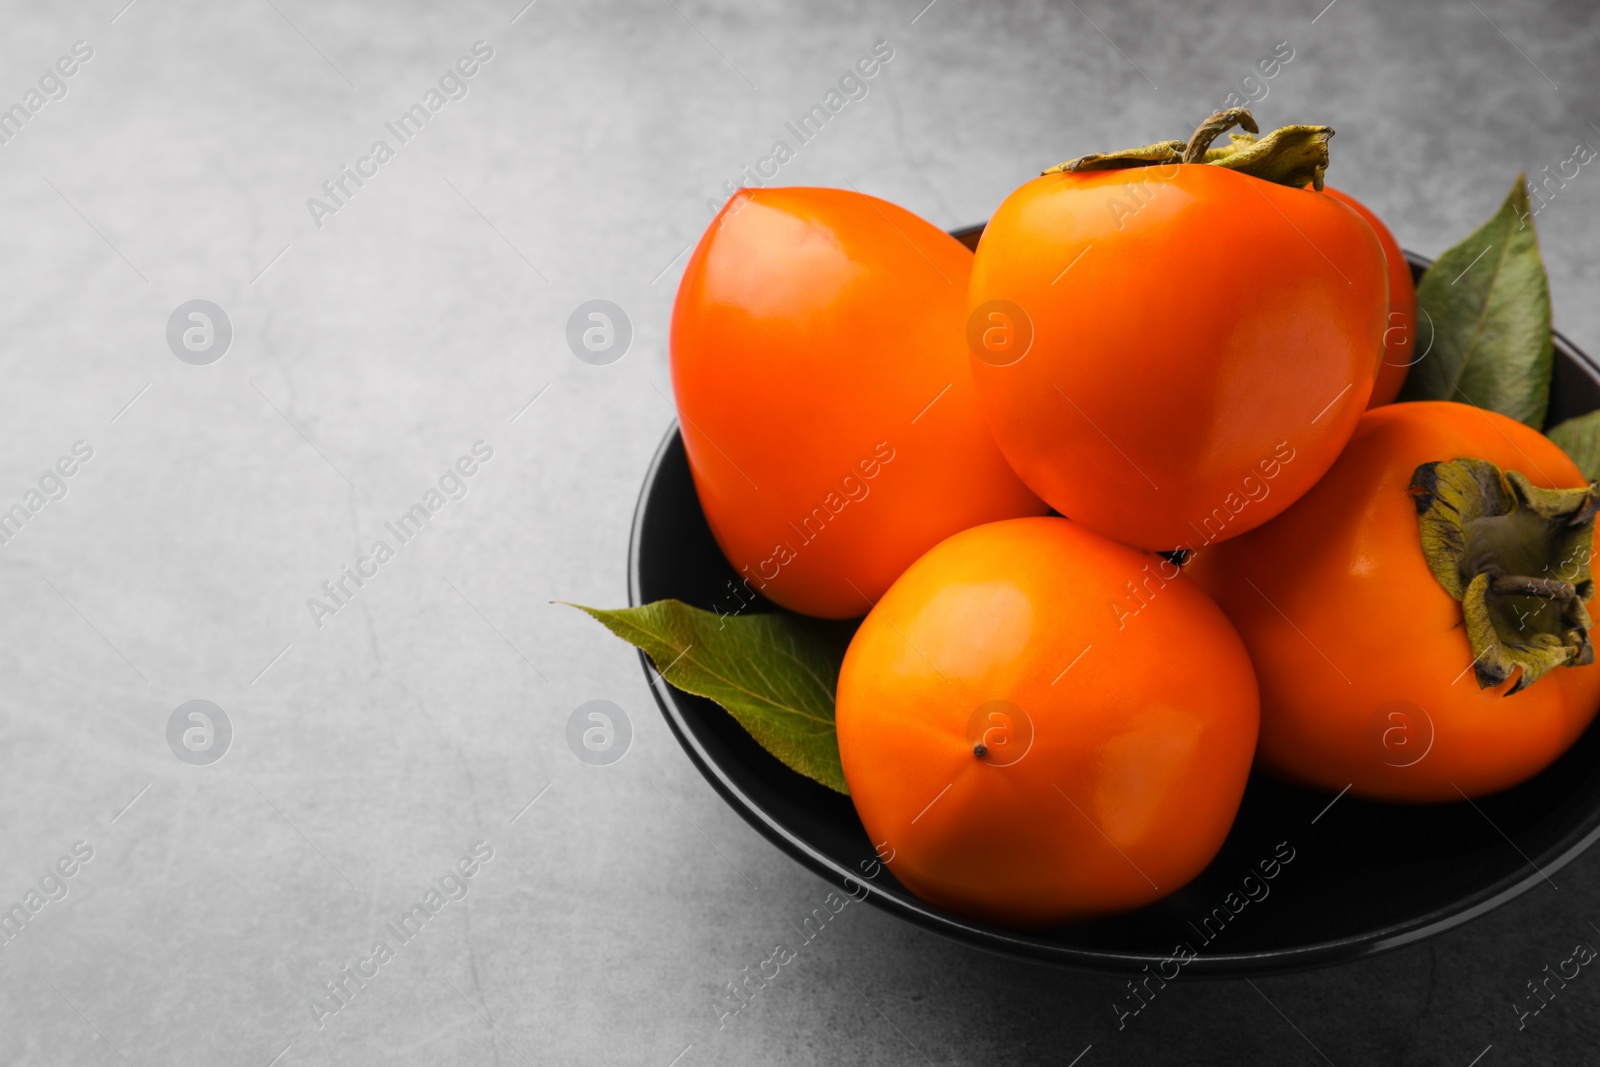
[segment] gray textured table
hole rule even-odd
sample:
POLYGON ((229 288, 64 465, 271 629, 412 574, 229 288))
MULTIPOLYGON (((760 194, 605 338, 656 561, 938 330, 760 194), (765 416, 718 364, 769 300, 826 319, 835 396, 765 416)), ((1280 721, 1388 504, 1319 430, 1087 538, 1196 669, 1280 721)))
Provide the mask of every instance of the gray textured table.
MULTIPOLYGON (((1574 2, 1166 4, 840 4, 465 2, 448 12, 413 4, 96 2, 6 6, 0 102, 24 108, 1 116, 0 507, 27 511, 0 551, 0 903, 36 904, 0 950, 0 1063, 74 1064, 801 1063, 1596 1063, 1600 981, 1586 972, 1520 1031, 1513 1004, 1600 922, 1599 854, 1510 906, 1436 941, 1352 967, 1256 982, 1176 982, 1120 1033, 1111 1007, 1121 983, 1006 962, 938 939, 865 907, 850 907, 744 1010, 718 1024, 720 997, 828 892, 728 810, 692 767, 656 712, 632 651, 553 599, 620 605, 629 519, 645 464, 672 414, 664 337, 675 279, 716 198, 880 39, 895 50, 883 72, 781 170, 781 183, 854 184, 950 227, 977 221, 1042 163, 1171 134, 1238 91, 1267 124, 1325 120, 1337 128, 1331 179, 1378 209, 1408 248, 1435 255, 1490 213, 1519 169, 1556 168, 1580 141, 1600 145, 1600 9, 1574 2), (632 319, 632 348, 609 366, 576 360, 563 337, 572 309, 591 298, 616 301, 632 319), (566 744, 568 714, 591 698, 626 708, 634 736, 625 760, 585 766, 566 744), (221 361, 222 326, 173 312, 196 298, 222 308, 232 337, 221 361), (1244 79, 1282 41, 1294 55, 1268 83, 1244 79), (421 531, 397 537, 385 525, 436 499, 421 531), (192 699, 214 702, 210 723, 174 711, 192 699)), ((1538 215, 1561 329, 1600 351, 1600 179, 1586 167, 1538 215)))

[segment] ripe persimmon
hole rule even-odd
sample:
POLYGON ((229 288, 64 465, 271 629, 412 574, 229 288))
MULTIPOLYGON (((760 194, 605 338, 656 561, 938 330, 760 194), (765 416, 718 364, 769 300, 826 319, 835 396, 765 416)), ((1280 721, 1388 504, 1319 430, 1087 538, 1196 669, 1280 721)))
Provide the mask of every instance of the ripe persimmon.
POLYGON ((1250 768, 1258 724, 1257 688, 1245 648, 1219 608, 1165 559, 1115 543, 1065 519, 1041 516, 993 523, 955 534, 921 557, 895 582, 860 626, 848 649, 838 681, 836 720, 841 761, 857 812, 886 863, 901 883, 928 903, 997 924, 1032 927, 1138 907, 1175 891, 1208 865, 1233 823, 1250 768))
POLYGON ((946 536, 978 523, 1047 511, 1007 465, 979 413, 963 340, 966 290, 973 255, 954 238, 900 207, 856 192, 817 188, 740 189, 726 204, 691 255, 677 294, 671 329, 672 376, 685 448, 702 507, 717 542, 749 588, 796 612, 835 618, 862 616, 905 567, 946 536))
POLYGON ((1369 401, 1389 311, 1387 266, 1376 234, 1354 211, 1320 191, 1330 129, 1289 126, 1240 150, 1207 150, 1212 136, 1249 114, 1235 109, 1212 117, 1191 140, 1070 161, 1021 186, 998 207, 977 247, 968 299, 974 327, 971 365, 984 412, 1000 448, 1026 484, 1062 514, 1117 541, 1156 551, 1185 547, 1219 506, 1234 514, 1220 536, 1235 536, 1268 520, 1312 486, 1332 464, 1369 401), (1244 510, 1225 504, 1281 446, 1293 452, 1269 494, 1244 510))
POLYGON ((1600 708, 1600 666, 1594 665, 1588 612, 1595 498, 1578 468, 1557 446, 1532 428, 1492 411, 1443 401, 1397 403, 1366 412, 1344 453, 1322 481, 1276 520, 1236 539, 1202 550, 1185 571, 1216 598, 1238 628, 1255 662, 1262 697, 1261 762, 1278 774, 1312 786, 1390 801, 1454 801, 1507 788, 1542 770, 1572 744, 1600 708))

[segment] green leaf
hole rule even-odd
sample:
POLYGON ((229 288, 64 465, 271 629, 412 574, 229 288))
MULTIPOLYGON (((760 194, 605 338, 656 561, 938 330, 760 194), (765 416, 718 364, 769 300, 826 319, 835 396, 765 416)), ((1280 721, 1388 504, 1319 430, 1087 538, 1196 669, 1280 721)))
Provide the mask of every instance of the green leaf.
POLYGON ((760 745, 790 768, 838 792, 849 794, 839 757, 834 716, 835 689, 844 649, 827 627, 788 613, 718 615, 671 599, 637 607, 610 611, 572 604, 602 623, 614 634, 645 652, 669 683, 686 692, 711 699, 730 713, 760 745))
POLYGON ((1547 436, 1568 455, 1591 482, 1600 479, 1600 410, 1569 419, 1548 431, 1547 436))
POLYGON ((1498 212, 1464 241, 1445 252, 1424 275, 1418 287, 1419 311, 1433 324, 1432 346, 1408 374, 1400 400, 1454 400, 1497 411, 1539 429, 1546 413, 1553 354, 1548 284, 1533 225, 1525 178, 1521 174, 1498 212))

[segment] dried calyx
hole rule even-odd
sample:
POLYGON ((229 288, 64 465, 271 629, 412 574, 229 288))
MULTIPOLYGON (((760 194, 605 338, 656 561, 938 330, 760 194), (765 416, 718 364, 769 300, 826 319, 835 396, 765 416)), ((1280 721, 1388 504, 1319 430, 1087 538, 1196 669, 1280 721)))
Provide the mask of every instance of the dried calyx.
POLYGON ((1422 550, 1437 580, 1461 605, 1479 688, 1494 688, 1521 671, 1506 695, 1521 691, 1554 667, 1586 665, 1594 661, 1587 604, 1594 592, 1590 566, 1597 499, 1595 487, 1555 490, 1539 488, 1517 471, 1504 472, 1488 461, 1467 458, 1419 465, 1409 486, 1419 515, 1422 550))
POLYGON ((1334 131, 1328 126, 1285 126, 1258 138, 1259 128, 1250 110, 1238 106, 1211 114, 1187 140, 1173 140, 1112 152, 1086 155, 1048 168, 1043 174, 1132 168, 1185 163, 1214 165, 1279 184, 1302 188, 1309 184, 1320 192, 1329 160, 1328 142, 1334 131), (1237 125, 1245 132, 1230 133, 1230 144, 1213 148, 1214 140, 1237 125))

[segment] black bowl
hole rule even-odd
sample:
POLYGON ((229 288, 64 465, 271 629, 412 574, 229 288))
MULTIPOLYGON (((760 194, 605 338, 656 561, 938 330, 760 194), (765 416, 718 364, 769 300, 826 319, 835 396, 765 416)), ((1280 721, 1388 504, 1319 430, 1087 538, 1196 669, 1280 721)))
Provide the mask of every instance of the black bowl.
MULTIPOLYGON (((849 800, 787 769, 751 739, 728 713, 706 700, 657 683, 649 688, 689 757, 728 803, 772 842, 823 878, 915 924, 993 952, 1083 970, 1124 973, 1159 967, 1184 943, 1197 955, 1182 968, 1191 975, 1254 975, 1345 962, 1420 941, 1471 920, 1547 881, 1600 835, 1600 720, 1547 771, 1513 789, 1466 804, 1392 806, 1309 791, 1252 773, 1235 825, 1214 861, 1184 889, 1137 911, 1041 931, 1021 932, 981 924, 926 905, 871 862, 875 852, 849 800), (1294 857, 1265 882, 1257 866, 1276 855, 1294 857)), ((634 605, 672 597, 706 609, 726 600, 734 573, 714 541, 696 496, 681 439, 674 424, 652 461, 637 508, 630 546, 630 600, 634 605)), ((1557 333, 1549 422, 1600 408, 1600 367, 1557 333)), ((973 247, 981 226, 954 234, 973 247)), ((1408 255, 1418 277, 1429 261, 1408 255)))

